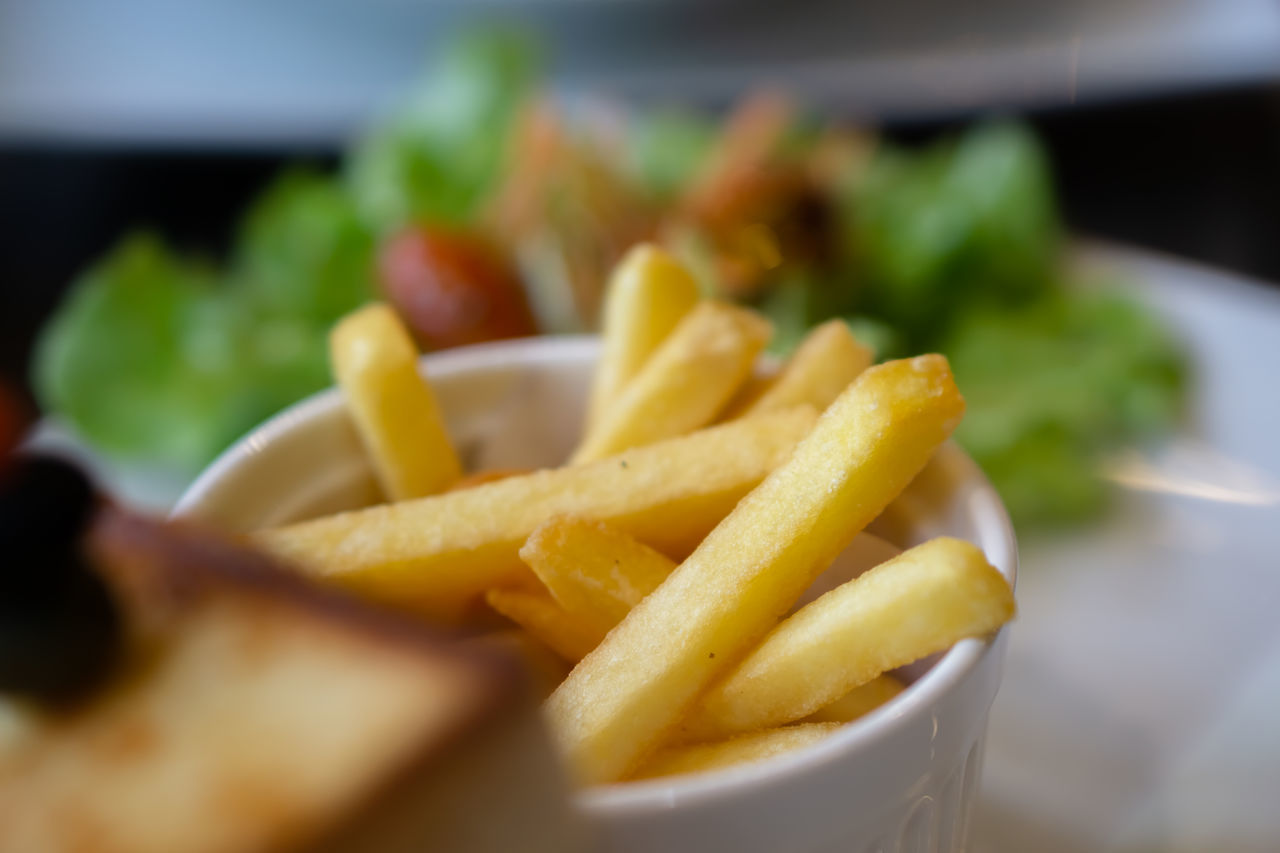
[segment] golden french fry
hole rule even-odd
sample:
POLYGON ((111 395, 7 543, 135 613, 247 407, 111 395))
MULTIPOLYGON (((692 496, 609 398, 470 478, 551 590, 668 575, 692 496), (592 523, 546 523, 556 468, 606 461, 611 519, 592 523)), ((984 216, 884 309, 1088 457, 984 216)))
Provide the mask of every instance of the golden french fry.
POLYGON ((624 777, 687 712, 700 693, 756 643, 843 548, 913 479, 960 420, 964 406, 945 358, 935 355, 887 363, 867 370, 831 405, 786 463, 777 468, 726 517, 660 587, 638 604, 590 655, 580 663, 547 702, 548 718, 565 754, 584 782, 605 782, 624 777))
POLYGON ((331 331, 329 342, 332 370, 385 495, 393 501, 425 496, 443 491, 461 476, 461 465, 447 433, 441 412, 429 384, 417 370, 417 350, 407 331, 391 308, 378 302, 347 315, 331 331))
POLYGON ((550 519, 534 531, 520 551, 520 556, 546 586, 555 600, 577 620, 599 626, 604 634, 620 621, 632 607, 655 589, 675 569, 675 562, 622 531, 602 522, 576 517, 562 516, 550 519))
POLYGON ((740 394, 729 410, 726 419, 802 404, 810 404, 821 410, 829 406, 849 384, 873 362, 872 350, 855 338, 843 320, 833 319, 816 327, 807 334, 776 378, 753 384, 750 390, 740 394))
POLYGON ((892 699, 905 689, 905 685, 892 675, 883 674, 853 689, 839 698, 804 718, 802 722, 825 722, 846 723, 857 719, 892 699))
POLYGON ((571 461, 576 464, 592 461, 694 430, 711 422, 750 373, 755 359, 771 335, 771 323, 755 312, 725 303, 706 300, 687 314, 661 344, 618 397, 590 427, 571 461))
POLYGON ((832 722, 813 722, 760 731, 717 742, 665 748, 652 755, 631 778, 637 780, 711 771, 731 766, 760 761, 819 742, 840 728, 840 724, 832 722))
POLYGON ((514 622, 565 660, 575 664, 603 640, 604 633, 592 626, 578 622, 546 593, 516 589, 494 588, 485 593, 486 602, 496 611, 514 622))
POLYGON ((615 268, 609 280, 604 299, 602 323, 602 347, 599 362, 596 367, 589 405, 587 425, 589 429, 615 401, 654 351, 698 301, 699 296, 697 283, 687 269, 666 251, 652 244, 641 244, 631 249, 615 268))
POLYGON ((947 648, 962 639, 987 634, 1014 617, 1015 601, 1008 583, 975 545, 955 539, 939 538, 914 547, 817 599, 778 625, 759 646, 704 694, 682 728, 681 740, 717 738, 800 719, 886 671, 947 648))
POLYGON ((590 514, 672 554, 687 553, 752 488, 787 457, 817 418, 812 408, 803 407, 722 425, 588 465, 536 472, 431 497, 348 512, 252 534, 255 543, 312 575, 328 578, 373 598, 447 622, 459 622, 487 588, 539 584, 517 553, 534 528, 557 514, 590 514))

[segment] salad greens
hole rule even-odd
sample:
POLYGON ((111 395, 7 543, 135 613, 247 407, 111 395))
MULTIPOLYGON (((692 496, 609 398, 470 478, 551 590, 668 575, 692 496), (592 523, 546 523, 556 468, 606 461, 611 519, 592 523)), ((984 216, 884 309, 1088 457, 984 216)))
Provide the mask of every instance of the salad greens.
POLYGON ((939 347, 948 354, 970 408, 956 436, 997 485, 1017 519, 1022 523, 1066 521, 1088 517, 1101 506, 1107 494, 1096 472, 1100 457, 1115 446, 1167 430, 1179 416, 1186 378, 1185 362, 1173 340, 1141 307, 1107 289, 1073 294, 1058 289, 1017 310, 979 309, 960 317, 939 347))
POLYGON ((484 34, 456 43, 405 107, 355 146, 344 178, 301 171, 285 172, 244 216, 228 260, 222 268, 176 254, 150 234, 133 234, 81 276, 37 345, 35 385, 46 409, 65 417, 83 438, 103 451, 121 458, 154 461, 194 473, 242 433, 282 408, 330 384, 325 340, 333 321, 374 297, 373 260, 378 234, 414 216, 460 223, 468 218, 498 176, 504 133, 534 81, 535 55, 529 43, 514 36, 484 34))
POLYGON ((663 201, 672 201, 695 176, 717 140, 717 126, 706 115, 687 111, 666 109, 658 110, 635 121, 631 133, 628 165, 633 179, 651 196, 663 201))
POLYGON ((1034 136, 1018 125, 1002 123, 976 127, 957 140, 912 155, 892 151, 878 160, 853 209, 852 228, 867 263, 870 313, 903 332, 910 350, 936 349, 948 354, 970 408, 956 436, 990 476, 1019 524, 1078 521, 1095 513, 1105 503, 1106 491, 1096 472, 1101 456, 1118 445, 1170 428, 1180 413, 1187 373, 1178 345, 1149 313, 1111 288, 1089 288, 1085 282, 1063 282, 1062 240, 1048 164, 1034 136))
POLYGON ((177 255, 150 234, 132 235, 82 276, 41 340, 36 360, 36 383, 46 407, 63 415, 89 440, 104 451, 126 458, 149 458, 190 471, 203 464, 235 438, 276 411, 329 384, 326 343, 329 326, 341 315, 371 298, 372 237, 355 218, 350 201, 331 178, 298 172, 283 175, 247 214, 233 258, 225 270, 177 255))
POLYGON ((187 464, 219 450, 214 435, 224 430, 229 411, 221 404, 234 385, 238 323, 218 291, 212 269, 175 256, 151 235, 138 235, 126 240, 84 277, 42 338, 37 358, 37 381, 46 405, 72 421, 100 448, 118 454, 147 454, 170 463, 187 464))
POLYGON ((239 230, 228 273, 234 285, 241 288, 245 306, 257 314, 305 324, 326 333, 331 324, 371 295, 370 272, 374 251, 374 237, 359 216, 351 198, 334 179, 308 172, 286 172, 270 186, 246 215, 239 230))
POLYGON ((472 221, 497 184, 518 114, 539 81, 540 61, 534 45, 519 33, 503 31, 456 41, 394 116, 360 140, 351 152, 347 164, 350 189, 367 221, 381 233, 411 220, 457 223, 472 221))
MULTIPOLYGON (((866 161, 808 188, 820 196, 820 230, 796 218, 791 233, 831 230, 830 248, 813 239, 799 260, 772 270, 765 289, 737 294, 769 313, 777 327, 774 349, 786 353, 814 323, 840 316, 883 357, 935 350, 949 355, 970 411, 956 436, 993 479, 1020 525, 1085 519, 1103 506, 1107 493, 1094 471, 1109 449, 1167 430, 1177 419, 1185 392, 1186 368, 1179 346, 1148 312, 1103 283, 1068 282, 1062 259, 1065 243, 1046 155, 1033 134, 1018 122, 996 120, 920 149, 880 142, 866 161)), ((219 267, 175 253, 150 234, 132 235, 82 276, 39 344, 36 381, 44 403, 103 451, 195 470, 241 433, 281 408, 329 384, 325 336, 336 319, 374 296, 373 262, 381 239, 410 222, 475 228, 507 178, 523 108, 539 95, 539 56, 530 42, 512 33, 488 33, 457 41, 399 110, 358 139, 337 176, 295 170, 282 175, 246 213, 225 264, 219 267)), ((639 198, 643 215, 667 216, 686 227, 682 204, 716 155, 723 127, 705 114, 667 110, 633 115, 609 177, 615 186, 561 184, 551 190, 550 217, 578 203, 595 218, 629 206, 614 200, 639 198)), ((822 125, 795 119, 777 145, 787 178, 825 143, 822 125)), ((608 224, 591 223, 568 234, 578 255, 607 257, 608 224)), ((808 210, 781 181, 766 210, 808 210)), ((586 158, 564 172, 600 176, 600 163, 586 158)), ((690 258, 698 270, 716 270, 709 258, 690 258)))
POLYGON ((1014 123, 981 124, 954 141, 947 141, 920 152, 905 152, 890 148, 881 151, 858 187, 850 191, 843 207, 850 236, 847 243, 860 255, 867 310, 900 328, 912 349, 935 343, 937 334, 960 308, 976 304, 1015 305, 1044 292, 1055 274, 1061 234, 1043 153, 1028 129, 1014 123))
POLYGON ((810 324, 829 316, 846 316, 855 332, 885 357, 936 350, 947 354, 970 407, 956 437, 991 477, 1020 525, 1065 522, 1086 518, 1103 506, 1107 493, 1096 472, 1102 455, 1116 447, 1170 429, 1181 413, 1188 370, 1178 344, 1151 314, 1109 285, 1063 281, 1062 238, 1047 160, 1034 136, 1020 124, 1000 122, 977 125, 961 136, 915 152, 883 145, 866 174, 844 191, 840 211, 847 257, 842 286, 812 279, 778 290, 762 305, 778 324, 783 342, 793 344, 810 324))

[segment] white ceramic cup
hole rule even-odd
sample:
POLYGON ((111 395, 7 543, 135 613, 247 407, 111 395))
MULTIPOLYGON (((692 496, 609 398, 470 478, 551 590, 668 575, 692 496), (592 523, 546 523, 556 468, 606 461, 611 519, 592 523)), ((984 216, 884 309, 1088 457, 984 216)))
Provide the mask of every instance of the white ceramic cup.
MULTIPOLYGON (((1003 629, 994 639, 962 641, 945 654, 909 669, 916 681, 898 697, 813 746, 763 762, 702 775, 600 787, 579 792, 578 803, 611 851, 779 853, 964 851, 980 773, 987 715, 999 684, 1006 641, 1003 629)), ((591 338, 539 338, 451 350, 423 359, 464 462, 472 469, 545 467, 563 462, 576 442, 598 344, 591 338)), ((180 500, 174 514, 237 532, 373 503, 379 497, 371 472, 336 390, 315 395, 280 414, 231 447, 202 474, 180 500)), ((1012 583, 1016 573, 1016 546, 1005 508, 975 465, 953 445, 947 444, 910 488, 874 523, 872 530, 902 548, 943 533, 975 542, 1012 583)))

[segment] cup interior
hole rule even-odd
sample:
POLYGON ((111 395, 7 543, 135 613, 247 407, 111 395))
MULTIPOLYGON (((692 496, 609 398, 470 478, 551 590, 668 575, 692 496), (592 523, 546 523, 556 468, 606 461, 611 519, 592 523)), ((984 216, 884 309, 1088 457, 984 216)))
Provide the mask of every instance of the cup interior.
MULTIPOLYGON (((423 368, 431 380, 466 469, 539 468, 562 464, 577 442, 598 343, 592 336, 530 339, 463 348, 424 357, 423 368)), ((248 434, 219 457, 191 486, 178 502, 173 516, 200 521, 230 532, 243 532, 378 503, 381 497, 355 430, 337 391, 331 388, 297 404, 248 434)), ((997 495, 972 461, 949 442, 911 485, 867 530, 877 538, 863 536, 814 584, 805 601, 887 557, 884 541, 900 550, 943 534, 975 542, 1012 584, 1016 578, 1016 547, 1009 519, 997 495)), ((695 776, 604 786, 583 793, 583 804, 592 811, 662 809, 763 784, 779 773, 802 773, 806 767, 849 752, 927 708, 990 651, 991 641, 965 640, 947 652, 905 668, 901 674, 913 684, 898 697, 812 747, 763 762, 695 776)))

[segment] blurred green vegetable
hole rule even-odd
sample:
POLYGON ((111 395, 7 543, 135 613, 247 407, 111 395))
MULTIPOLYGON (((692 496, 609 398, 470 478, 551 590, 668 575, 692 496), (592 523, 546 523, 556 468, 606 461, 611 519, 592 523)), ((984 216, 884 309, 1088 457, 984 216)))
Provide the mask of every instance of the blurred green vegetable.
POLYGON ((224 271, 176 256, 151 235, 131 237, 78 279, 65 306, 43 334, 36 360, 36 387, 47 409, 60 414, 87 440, 109 454, 156 461, 194 472, 247 429, 297 400, 329 384, 326 336, 334 320, 373 297, 373 263, 376 235, 413 218, 463 223, 473 216, 500 174, 512 125, 536 81, 537 61, 531 42, 515 34, 486 32, 455 43, 400 111, 357 145, 348 161, 346 180, 296 170, 281 176, 246 214, 224 271))
POLYGON ((362 222, 352 200, 337 180, 310 172, 291 171, 277 179, 247 213, 238 234, 229 273, 255 315, 284 317, 311 325, 325 332, 337 319, 372 296, 370 272, 374 254, 374 236, 362 222))
POLYGON ((438 224, 459 224, 471 220, 498 180, 519 111, 540 82, 540 65, 535 44, 523 33, 484 31, 455 41, 396 112, 357 143, 347 162, 347 180, 363 216, 380 234, 413 220, 438 224))
POLYGON ((1065 521, 1086 517, 1101 506, 1106 494, 1096 473, 1101 455, 1119 445, 1168 430, 1180 413, 1185 387, 1185 363, 1175 343, 1151 316, 1139 306, 1111 291, 1051 293, 1029 307, 1013 311, 979 309, 962 317, 940 348, 950 356, 959 384, 969 402, 969 410, 956 435, 1001 490, 1013 514, 1021 524, 1065 521))
POLYGON ((335 320, 375 297, 373 278, 374 237, 358 217, 354 202, 335 178, 295 170, 280 176, 247 213, 239 232, 224 285, 226 299, 242 321, 242 387, 235 402, 239 415, 237 432, 223 438, 224 445, 244 430, 287 405, 330 384, 327 353, 327 334, 335 320))
MULTIPOLYGON (((842 195, 841 204, 847 259, 858 284, 848 289, 864 324, 870 321, 882 355, 935 350, 947 353, 970 408, 956 436, 993 480, 1016 519, 1023 525, 1084 519, 1102 507, 1107 493, 1096 473, 1101 456, 1115 446, 1167 430, 1178 418, 1185 389, 1185 366, 1177 344, 1148 312, 1111 290, 1060 281, 1061 236, 1047 160, 1033 135, 1022 125, 1000 122, 976 126, 961 136, 914 152, 884 145, 865 174, 842 195)), ((804 288, 778 291, 764 305, 783 329, 819 320, 849 309, 823 304, 818 280, 804 288)))
MULTIPOLYGON (((1178 346, 1153 316, 1112 289, 1062 281, 1063 236, 1046 155, 1029 128, 1007 120, 980 124, 957 137, 914 150, 885 144, 841 146, 843 135, 793 115, 783 134, 744 139, 749 161, 721 176, 710 201, 691 215, 684 190, 703 176, 712 150, 744 150, 743 137, 726 146, 720 121, 701 114, 661 111, 632 116, 625 152, 589 151, 580 141, 563 145, 550 160, 559 178, 546 187, 545 217, 578 216, 555 233, 574 237, 554 264, 579 263, 574 288, 600 287, 600 272, 637 232, 600 225, 640 197, 669 218, 653 223, 713 292, 722 283, 726 251, 741 251, 744 233, 758 228, 778 239, 776 259, 760 266, 756 287, 731 291, 754 302, 775 321, 774 352, 786 353, 816 323, 839 316, 883 358, 936 349, 949 355, 970 410, 957 435, 990 476, 1020 524, 1075 520, 1097 512, 1107 495, 1096 472, 1103 453, 1170 428, 1180 414, 1187 372, 1178 346)), ((42 400, 102 451, 196 470, 246 429, 328 382, 326 335, 335 319, 373 297, 373 260, 380 240, 410 223, 474 229, 506 178, 517 122, 540 86, 538 52, 521 34, 488 31, 456 41, 398 110, 356 143, 339 178, 295 171, 280 177, 246 214, 224 270, 178 255, 149 235, 132 236, 82 276, 39 344, 36 380, 42 400)))
POLYGON ((655 198, 662 201, 672 201, 704 164, 716 140, 719 129, 716 123, 705 114, 673 110, 661 110, 637 118, 631 128, 630 153, 630 167, 640 185, 655 198))
POLYGON ((932 344, 959 309, 975 303, 1018 304, 1049 288, 1057 264, 1060 234, 1047 163, 1035 137, 1022 125, 1003 122, 976 126, 955 141, 944 141, 917 153, 883 146, 868 172, 844 198, 847 242, 863 281, 863 310, 892 324, 906 336, 908 348, 917 351, 932 344))
POLYGON ((333 179, 296 171, 280 178, 247 214, 230 268, 224 272, 176 255, 152 235, 131 236, 75 282, 70 296, 42 337, 36 360, 36 387, 46 407, 66 418, 85 439, 112 455, 152 460, 194 472, 242 433, 284 407, 329 384, 326 337, 333 320, 372 298, 372 238, 356 216, 352 203, 333 179))
POLYGON ((153 235, 138 235, 128 239, 79 279, 55 321, 44 332, 37 355, 37 385, 46 406, 68 418, 86 438, 107 452, 132 457, 146 456, 185 467, 218 451, 228 429, 224 400, 238 378, 236 344, 239 333, 234 315, 220 297, 211 269, 172 255, 153 235))
POLYGON ((810 276, 803 274, 792 274, 776 284, 764 297, 758 307, 773 321, 773 335, 767 347, 772 354, 783 356, 790 353, 801 341, 809 329, 818 322, 833 315, 822 305, 817 284, 810 276))

